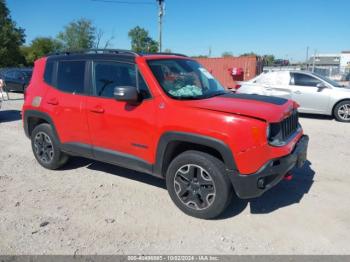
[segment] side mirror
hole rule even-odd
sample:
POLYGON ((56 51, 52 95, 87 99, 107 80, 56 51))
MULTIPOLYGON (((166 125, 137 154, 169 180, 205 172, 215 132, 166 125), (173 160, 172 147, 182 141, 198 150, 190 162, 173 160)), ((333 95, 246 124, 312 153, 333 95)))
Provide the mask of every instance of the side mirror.
POLYGON ((326 84, 322 82, 319 83, 315 86, 317 87, 319 92, 326 88, 328 88, 326 84))
POLYGON ((134 102, 139 102, 139 94, 137 88, 132 86, 118 86, 114 88, 114 97, 117 101, 134 102))

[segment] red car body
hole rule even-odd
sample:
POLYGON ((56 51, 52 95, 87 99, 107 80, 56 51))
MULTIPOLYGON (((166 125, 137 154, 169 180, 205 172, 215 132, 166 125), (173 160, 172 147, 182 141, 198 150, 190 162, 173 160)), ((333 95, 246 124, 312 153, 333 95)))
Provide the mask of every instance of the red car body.
MULTIPOLYGON (((134 169, 160 176, 164 176, 164 166, 167 161, 165 156, 166 152, 165 148, 160 149, 161 143, 168 140, 163 135, 170 133, 189 134, 218 141, 228 149, 229 153, 221 156, 229 171, 247 177, 258 172, 270 161, 285 157, 291 154, 303 136, 303 132, 300 126, 291 138, 282 146, 272 146, 267 139, 267 128, 272 123, 279 123, 295 112, 298 105, 290 100, 280 104, 271 103, 257 99, 247 99, 243 97, 232 98, 219 96, 200 100, 176 100, 168 96, 162 88, 149 67, 148 62, 152 60, 175 59, 190 59, 183 56, 159 55, 135 56, 135 63, 150 90, 152 97, 144 100, 139 104, 133 104, 123 101, 91 95, 72 94, 61 91, 44 81, 45 66, 48 58, 42 58, 36 61, 33 76, 27 89, 23 109, 23 119, 26 133, 29 137, 35 125, 43 121, 50 122, 54 127, 61 145, 76 144, 89 145, 88 151, 97 148, 102 148, 107 152, 120 152, 145 164, 148 168, 144 168, 136 163, 134 169), (49 116, 49 121, 45 118, 40 121, 40 115, 49 116)), ((253 197, 261 193, 245 194, 241 193, 242 197, 253 197)), ((85 150, 81 155, 90 157, 95 153, 87 154, 85 150)), ((195 139, 187 142, 194 144, 201 144, 195 139)), ((220 154, 222 149, 216 149, 220 154)), ((72 153, 79 155, 79 151, 72 153)), ((209 143, 204 146, 209 147, 209 143)))

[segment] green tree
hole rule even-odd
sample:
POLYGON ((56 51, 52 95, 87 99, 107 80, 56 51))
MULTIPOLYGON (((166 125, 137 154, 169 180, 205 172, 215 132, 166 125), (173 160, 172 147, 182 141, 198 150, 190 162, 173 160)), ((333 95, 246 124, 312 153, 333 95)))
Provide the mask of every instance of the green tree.
POLYGON ((222 53, 222 57, 233 57, 233 53, 231 52, 226 51, 222 53))
POLYGON ((149 32, 143 28, 136 26, 136 27, 130 30, 128 34, 128 35, 131 40, 131 47, 133 51, 138 52, 151 53, 158 52, 158 42, 154 40, 149 36, 149 32))
POLYGON ((11 19, 10 15, 9 10, 6 5, 5 0, 0 0, 0 67, 16 66, 24 62, 24 58, 20 51, 20 46, 24 43, 25 39, 24 29, 17 26, 15 22, 11 19))
POLYGON ((37 37, 32 41, 30 46, 25 46, 21 47, 22 52, 25 57, 28 66, 29 65, 33 65, 34 61, 39 58, 51 53, 59 51, 62 49, 62 45, 58 40, 47 37, 37 37))
POLYGON ((240 55, 241 57, 244 56, 259 56, 257 54, 253 52, 248 52, 250 53, 244 53, 240 55))
POLYGON ((274 55, 264 55, 263 57, 263 61, 264 65, 269 66, 270 66, 274 64, 275 59, 274 55))
POLYGON ((67 50, 73 50, 90 49, 95 46, 96 32, 96 28, 93 24, 92 21, 84 18, 80 19, 72 22, 65 26, 64 31, 60 32, 57 37, 62 43, 63 47, 67 50))
POLYGON ((193 58, 208 58, 208 55, 195 55, 193 56, 191 57, 193 58))

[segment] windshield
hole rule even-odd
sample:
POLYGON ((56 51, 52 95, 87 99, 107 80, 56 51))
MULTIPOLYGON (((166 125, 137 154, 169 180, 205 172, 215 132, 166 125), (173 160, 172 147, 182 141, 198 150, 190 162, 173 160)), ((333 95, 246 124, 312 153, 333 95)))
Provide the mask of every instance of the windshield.
POLYGON ((150 60, 148 63, 154 75, 165 92, 171 97, 177 99, 200 99, 207 98, 226 93, 225 89, 220 84, 208 71, 199 64, 193 60, 175 59, 168 59, 164 60, 150 60))
POLYGON ((323 76, 316 73, 313 74, 315 75, 324 81, 331 85, 335 87, 343 87, 342 85, 337 82, 332 80, 328 78, 323 76))

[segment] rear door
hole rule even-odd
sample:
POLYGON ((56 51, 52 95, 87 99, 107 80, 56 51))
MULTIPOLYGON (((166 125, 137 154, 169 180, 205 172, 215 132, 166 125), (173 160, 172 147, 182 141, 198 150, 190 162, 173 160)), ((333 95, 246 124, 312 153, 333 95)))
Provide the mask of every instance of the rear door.
MULTIPOLYGON (((87 123, 85 103, 86 103, 86 74, 87 62, 83 60, 69 60, 65 61, 47 62, 47 68, 51 68, 53 71, 51 84, 54 88, 48 88, 45 98, 44 104, 49 113, 52 117, 60 139, 61 143, 65 144, 68 151, 79 151, 83 156, 85 151, 91 153, 90 147, 91 143, 87 123)), ((50 82, 47 78, 45 81, 50 82)))
POLYGON ((300 106, 299 111, 307 113, 327 113, 330 96, 331 88, 318 88, 317 85, 323 82, 321 80, 311 75, 303 73, 297 73, 293 72, 292 75, 291 81, 292 95, 292 99, 296 101, 300 106))

